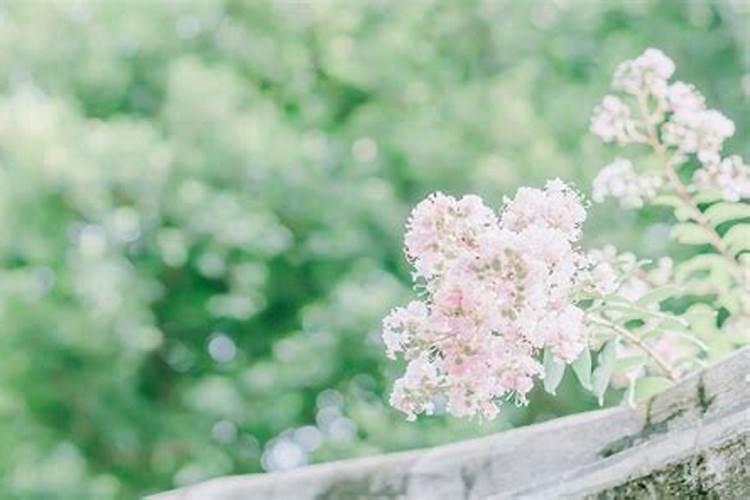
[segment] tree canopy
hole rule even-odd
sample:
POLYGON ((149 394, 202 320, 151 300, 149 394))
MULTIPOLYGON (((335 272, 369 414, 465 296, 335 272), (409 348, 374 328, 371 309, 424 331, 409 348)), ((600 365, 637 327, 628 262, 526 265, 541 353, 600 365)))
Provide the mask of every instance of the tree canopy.
MULTIPOLYGON (((499 203, 519 185, 561 176, 588 193, 592 176, 608 159, 607 149, 587 133, 591 110, 606 90, 614 64, 655 45, 675 59, 684 79, 695 82, 738 126, 729 148, 750 157, 750 7, 741 1, 435 1, 263 1, 215 0, 143 1, 5 0, 0 3, 0 489, 9 498, 130 498, 218 475, 283 469, 310 462, 432 445, 595 407, 596 401, 569 384, 555 402, 538 390, 533 408, 504 408, 504 418, 485 426, 440 416, 409 424, 384 401, 397 368, 386 363, 378 329, 385 312, 411 295, 409 270, 400 251, 403 225, 411 205, 432 191, 475 192, 499 203)), ((586 227, 592 244, 608 240, 646 255, 665 250, 658 210, 625 214, 612 206, 598 209, 586 227)))

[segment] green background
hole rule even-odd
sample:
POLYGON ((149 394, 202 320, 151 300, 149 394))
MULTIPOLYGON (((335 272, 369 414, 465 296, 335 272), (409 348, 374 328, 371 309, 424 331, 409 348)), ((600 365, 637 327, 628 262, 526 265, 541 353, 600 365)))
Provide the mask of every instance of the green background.
MULTIPOLYGON (((595 407, 594 398, 565 382, 557 399, 535 390, 529 408, 505 408, 499 420, 482 424, 435 416, 408 423, 386 404, 390 385, 402 367, 384 359, 378 324, 391 307, 410 300, 410 276, 400 248, 404 222, 411 207, 429 192, 478 193, 496 207, 520 185, 560 176, 587 192, 595 172, 617 153, 586 133, 591 110, 606 92, 614 65, 652 46, 662 48, 678 65, 677 77, 696 84, 739 128, 727 149, 750 157, 750 3, 746 0, 368 1, 8 0, 0 2, 0 496, 25 499, 130 498, 219 475, 282 469, 306 463, 440 444, 595 407)), ((665 214, 658 211, 624 212, 605 204, 594 208, 586 228, 588 246, 610 242, 647 256, 667 252, 665 214)))

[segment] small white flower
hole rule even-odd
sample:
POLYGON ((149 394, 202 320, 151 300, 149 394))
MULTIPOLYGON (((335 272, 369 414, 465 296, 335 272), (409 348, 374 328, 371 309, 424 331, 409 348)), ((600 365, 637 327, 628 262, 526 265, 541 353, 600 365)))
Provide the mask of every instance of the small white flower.
POLYGON ((702 190, 719 192, 725 200, 734 202, 744 199, 750 198, 750 166, 744 163, 741 157, 734 155, 718 161, 704 163, 702 167, 695 172, 693 180, 697 187, 702 190))
POLYGON ((628 106, 619 98, 608 94, 603 100, 595 109, 592 117, 590 131, 606 142, 611 142, 616 141, 620 144, 625 144, 639 141, 640 136, 637 132, 637 124, 631 117, 631 112, 628 106))
POLYGON ((674 146, 682 153, 693 153, 698 154, 702 161, 712 161, 722 149, 723 142, 734 134, 735 130, 734 123, 721 113, 714 109, 704 110, 688 110, 675 112, 667 123, 663 127, 663 139, 666 144, 674 146))
POLYGON ((621 206, 631 208, 640 208, 644 201, 654 197, 663 183, 662 177, 655 175, 637 175, 630 160, 618 157, 613 162, 602 169, 594 180, 593 185, 592 199, 596 202, 603 202, 608 196, 619 200, 621 206))
POLYGON ((667 100, 670 111, 674 112, 699 111, 705 109, 705 98, 693 85, 678 81, 670 85, 667 92, 667 100))
POLYGON ((635 59, 626 61, 620 64, 616 70, 612 84, 616 90, 621 90, 632 95, 651 95, 658 98, 664 97, 667 92, 667 80, 674 74, 675 66, 673 61, 658 49, 649 48, 641 55, 635 59))

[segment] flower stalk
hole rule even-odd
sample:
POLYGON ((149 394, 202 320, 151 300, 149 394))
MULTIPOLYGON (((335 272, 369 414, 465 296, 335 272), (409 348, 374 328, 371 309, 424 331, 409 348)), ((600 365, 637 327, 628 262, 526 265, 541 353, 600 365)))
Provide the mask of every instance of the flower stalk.
POLYGON ((675 369, 658 353, 641 339, 625 328, 601 316, 588 318, 592 323, 609 329, 630 343, 634 345, 650 358, 670 380, 677 381, 679 377, 675 369))
POLYGON ((653 115, 649 113, 647 101, 643 95, 638 95, 638 101, 640 114, 646 126, 647 140, 652 149, 663 164, 667 180, 677 195, 689 209, 694 220, 706 232, 711 244, 716 250, 729 264, 738 283, 742 283, 744 279, 742 270, 734 256, 717 231, 700 209, 684 183, 680 179, 675 168, 673 157, 669 157, 665 146, 659 138, 656 125, 653 120, 653 115))

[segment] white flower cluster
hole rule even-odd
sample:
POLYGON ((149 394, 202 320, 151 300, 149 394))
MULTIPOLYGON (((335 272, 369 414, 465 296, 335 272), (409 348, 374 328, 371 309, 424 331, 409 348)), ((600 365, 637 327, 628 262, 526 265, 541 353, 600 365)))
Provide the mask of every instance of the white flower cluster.
POLYGON ((675 63, 661 51, 657 49, 649 48, 640 56, 632 60, 628 60, 620 64, 615 72, 612 85, 614 89, 634 96, 645 95, 650 95, 661 98, 665 97, 668 91, 667 81, 675 71, 675 63))
POLYGON ((607 95, 599 105, 595 108, 591 122, 591 131, 605 142, 616 142, 621 145, 630 143, 645 142, 645 136, 638 130, 638 122, 632 118, 630 109, 626 103, 617 96, 607 95))
POLYGON ((735 131, 734 123, 717 110, 708 109, 696 109, 675 112, 663 126, 663 141, 667 144, 675 147, 680 154, 697 154, 700 161, 704 163, 714 163, 718 161, 720 151, 725 140, 733 135, 735 131))
MULTIPOLYGON (((614 89, 632 97, 641 97, 652 96, 662 105, 667 102, 670 88, 667 82, 672 75, 675 69, 674 63, 658 49, 647 49, 642 55, 635 59, 626 61, 620 64, 616 70, 612 83, 614 89)), ((622 98, 612 95, 607 95, 594 111, 591 123, 591 131, 605 142, 617 141, 621 145, 632 143, 647 142, 648 138, 641 119, 633 118, 630 107, 622 98)))
MULTIPOLYGON (((720 112, 706 107, 704 96, 692 85, 681 81, 669 82, 675 70, 674 62, 657 49, 647 49, 643 54, 632 60, 625 61, 616 69, 612 85, 622 96, 607 95, 594 111, 591 123, 591 131, 605 142, 617 142, 621 144, 651 142, 653 147, 662 148, 674 167, 688 160, 688 155, 695 155, 702 166, 696 173, 694 180, 699 188, 721 192, 727 200, 735 200, 748 197, 749 167, 736 158, 722 159, 721 152, 724 141, 735 133, 734 123, 720 112)), ((654 196, 666 184, 661 176, 639 174, 627 160, 618 159, 603 170, 594 182, 594 201, 600 201, 609 195, 618 198, 624 207, 641 207, 644 201, 654 196)))
POLYGON ((718 191, 725 200, 734 202, 744 199, 750 199, 750 165, 744 163, 743 159, 739 155, 734 155, 721 160, 704 164, 703 168, 698 169, 694 174, 693 181, 700 190, 709 191, 718 191))
POLYGON ((607 245, 603 248, 590 250, 587 255, 589 262, 587 277, 587 284, 594 291, 603 296, 615 293, 621 297, 635 302, 656 287, 665 286, 673 279, 674 264, 671 258, 664 257, 647 267, 631 252, 620 252, 612 245, 607 245))
POLYGON ((705 97, 692 85, 677 80, 668 87, 666 97, 669 109, 675 113, 688 112, 703 109, 705 108, 705 97))
POLYGON ((592 187, 592 199, 596 202, 603 202, 608 196, 619 200, 622 206, 632 208, 641 208, 646 200, 652 199, 664 183, 664 179, 658 175, 637 175, 630 160, 618 157, 613 162, 602 169, 594 179, 592 187))
POLYGON ((413 419, 419 413, 432 411, 435 399, 445 399, 447 411, 457 416, 480 416, 491 420, 498 414, 497 401, 507 395, 523 401, 536 377, 544 377, 543 368, 537 359, 540 350, 547 347, 559 360, 572 362, 586 346, 588 337, 583 321, 583 311, 573 304, 573 293, 577 288, 581 267, 587 263, 575 245, 586 213, 578 194, 558 179, 547 183, 545 190, 520 188, 513 200, 508 200, 500 218, 475 195, 457 199, 436 192, 416 206, 412 214, 405 239, 406 252, 415 269, 415 278, 424 285, 425 297, 393 311, 383 322, 383 339, 390 358, 401 352, 408 363, 404 376, 395 383, 390 403, 413 419))

